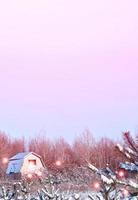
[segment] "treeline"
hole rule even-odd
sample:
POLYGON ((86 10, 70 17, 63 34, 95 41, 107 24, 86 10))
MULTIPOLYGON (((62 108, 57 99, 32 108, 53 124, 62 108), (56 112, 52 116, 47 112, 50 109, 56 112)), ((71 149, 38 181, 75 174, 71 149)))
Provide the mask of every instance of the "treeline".
POLYGON ((92 134, 87 130, 85 132, 76 138, 72 144, 69 144, 64 138, 60 138, 54 141, 52 141, 43 135, 38 136, 32 138, 27 141, 23 138, 14 139, 9 136, 4 132, 0 132, 0 162, 1 170, 4 170, 6 167, 3 162, 3 158, 9 158, 17 153, 27 151, 32 151, 40 155, 44 161, 44 162, 48 169, 53 170, 57 168, 56 163, 58 161, 61 163, 60 170, 65 169, 71 169, 76 167, 85 166, 87 162, 93 163, 96 167, 100 168, 104 168, 108 164, 112 169, 117 169, 119 162, 123 160, 121 156, 115 148, 116 142, 108 138, 102 138, 98 141, 96 141, 92 134))

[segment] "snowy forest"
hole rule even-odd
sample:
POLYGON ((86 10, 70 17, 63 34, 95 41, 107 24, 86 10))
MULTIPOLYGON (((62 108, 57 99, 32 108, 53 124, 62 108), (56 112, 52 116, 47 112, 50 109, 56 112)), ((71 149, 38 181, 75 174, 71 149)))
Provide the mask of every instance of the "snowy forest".
POLYGON ((54 141, 52 141, 43 135, 32 138, 26 141, 24 138, 19 138, 13 139, 3 132, 0 133, 0 175, 1 182, 0 183, 0 199, 31 199, 33 200, 38 199, 42 200, 47 199, 67 199, 71 200, 75 199, 79 200, 84 199, 101 200, 103 199, 108 200, 131 199, 138 199, 138 142, 137 144, 138 138, 137 136, 133 138, 129 132, 122 133, 122 141, 114 141, 108 138, 102 138, 97 141, 88 129, 84 133, 77 137, 71 145, 64 138, 60 138, 54 141), (19 180, 14 180, 7 177, 6 172, 8 161, 11 157, 20 152, 27 152, 25 151, 34 152, 41 156, 45 164, 46 168, 41 174, 23 177, 19 180))

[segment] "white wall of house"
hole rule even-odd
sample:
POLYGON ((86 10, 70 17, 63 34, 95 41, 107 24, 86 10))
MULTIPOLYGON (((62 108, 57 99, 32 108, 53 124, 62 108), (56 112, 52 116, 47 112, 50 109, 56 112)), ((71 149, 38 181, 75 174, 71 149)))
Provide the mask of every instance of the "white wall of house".
POLYGON ((30 173, 36 171, 43 169, 44 169, 43 163, 42 162, 40 158, 32 154, 29 155, 24 158, 23 164, 21 169, 21 173, 22 175, 25 174, 29 173, 30 171, 30 173), (32 167, 32 166, 29 165, 29 160, 36 160, 36 165, 32 167))

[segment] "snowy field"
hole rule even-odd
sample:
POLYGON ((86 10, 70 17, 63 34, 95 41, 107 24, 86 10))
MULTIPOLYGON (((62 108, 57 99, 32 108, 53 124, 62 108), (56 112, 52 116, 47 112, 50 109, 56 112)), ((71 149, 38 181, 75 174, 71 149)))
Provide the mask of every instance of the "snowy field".
POLYGON ((104 198, 102 193, 100 192, 96 192, 91 190, 83 192, 76 191, 70 190, 70 189, 63 192, 56 188, 52 185, 42 185, 36 188, 29 183, 30 184, 23 182, 17 182, 15 183, 13 182, 8 185, 5 186, 1 184, 0 191, 0 200, 45 200, 90 200, 133 200, 137 200, 138 198, 138 197, 129 197, 129 195, 122 192, 119 192, 115 191, 111 192, 108 198, 106 199, 104 198))

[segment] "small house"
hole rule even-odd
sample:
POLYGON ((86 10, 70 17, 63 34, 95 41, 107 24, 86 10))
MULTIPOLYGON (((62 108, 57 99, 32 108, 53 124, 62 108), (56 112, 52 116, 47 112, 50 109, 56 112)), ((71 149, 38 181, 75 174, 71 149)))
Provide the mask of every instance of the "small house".
POLYGON ((120 166, 119 166, 122 171, 123 169, 126 175, 126 177, 132 178, 138 175, 138 163, 134 162, 136 163, 124 162, 126 163, 120 163, 120 166))
POLYGON ((30 174, 36 173, 40 171, 45 169, 45 166, 43 161, 41 157, 42 156, 40 156, 33 152, 21 152, 23 153, 19 153, 14 156, 10 158, 7 169, 6 174, 14 178, 20 178, 25 175, 30 174))

